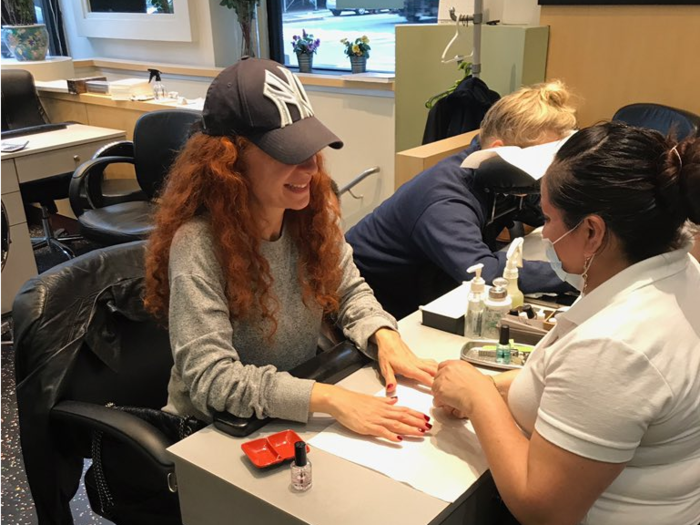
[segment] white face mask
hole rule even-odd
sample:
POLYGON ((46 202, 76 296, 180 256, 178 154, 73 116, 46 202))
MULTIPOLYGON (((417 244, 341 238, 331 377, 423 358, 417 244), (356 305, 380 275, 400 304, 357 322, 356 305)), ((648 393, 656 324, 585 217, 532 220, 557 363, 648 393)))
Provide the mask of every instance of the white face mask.
POLYGON ((563 269, 563 265, 556 252, 554 245, 575 230, 584 221, 580 221, 578 224, 559 237, 557 240, 553 241, 543 237, 542 239, 545 244, 545 252, 552 268, 558 277, 562 280, 570 284, 579 291, 583 291, 585 282, 583 276, 584 275, 568 273, 563 269))

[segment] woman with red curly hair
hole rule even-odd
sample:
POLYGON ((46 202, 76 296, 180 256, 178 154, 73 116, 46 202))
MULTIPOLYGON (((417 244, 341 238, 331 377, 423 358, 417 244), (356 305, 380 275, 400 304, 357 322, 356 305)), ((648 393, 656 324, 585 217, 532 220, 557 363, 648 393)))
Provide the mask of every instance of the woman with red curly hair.
POLYGON ((291 376, 286 371, 314 356, 324 314, 334 314, 345 334, 365 353, 378 361, 389 393, 396 388, 395 372, 429 385, 438 367, 434 361, 418 359, 399 338, 395 319, 383 310, 355 266, 339 226, 339 206, 319 152, 325 147, 342 148, 342 142, 315 118, 305 91, 296 77, 274 61, 247 58, 220 73, 208 90, 203 113, 203 129, 190 138, 171 170, 162 195, 148 249, 146 307, 168 321, 174 359, 165 411, 211 422, 213 411, 227 411, 238 416, 273 417, 305 422, 311 412, 326 412, 355 432, 401 442, 402 435, 420 436, 430 428, 427 416, 396 404, 396 398, 369 396, 291 376))

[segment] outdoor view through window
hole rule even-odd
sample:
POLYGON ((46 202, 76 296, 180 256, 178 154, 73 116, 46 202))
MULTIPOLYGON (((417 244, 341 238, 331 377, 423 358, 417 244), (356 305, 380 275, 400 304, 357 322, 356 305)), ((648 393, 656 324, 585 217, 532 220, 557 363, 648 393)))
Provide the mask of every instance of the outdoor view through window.
POLYGON ((344 38, 353 40, 364 35, 368 37, 371 50, 367 65, 368 71, 387 72, 395 72, 395 25, 410 23, 435 23, 437 19, 438 0, 315 0, 316 4, 309 0, 281 0, 283 12, 283 37, 285 65, 297 66, 297 60, 292 48, 293 36, 301 35, 303 29, 321 42, 313 59, 314 70, 331 69, 350 70, 350 62, 344 51, 344 46, 340 41, 344 38))

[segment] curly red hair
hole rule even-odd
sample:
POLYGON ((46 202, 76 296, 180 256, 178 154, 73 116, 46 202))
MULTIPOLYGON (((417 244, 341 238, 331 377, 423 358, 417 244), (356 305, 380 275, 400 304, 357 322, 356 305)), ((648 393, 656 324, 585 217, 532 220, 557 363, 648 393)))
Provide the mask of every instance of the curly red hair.
MULTIPOLYGON (((268 262, 260 253, 261 237, 255 217, 251 211, 252 192, 245 166, 245 154, 251 143, 242 137, 214 137, 198 133, 191 137, 177 158, 166 180, 155 216, 155 229, 149 240, 146 258, 146 281, 145 304, 147 309, 161 319, 167 319, 169 296, 168 270, 170 249, 174 235, 181 226, 204 212, 209 213, 212 232, 226 284, 226 295, 231 318, 250 318, 256 310, 264 320, 271 323, 270 337, 276 332, 278 303, 269 290, 273 280, 268 262)), ((339 306, 338 289, 343 274, 340 266, 342 235, 339 224, 339 202, 333 191, 331 180, 325 170, 321 154, 317 154, 318 172, 312 177, 309 205, 302 210, 286 210, 285 215, 285 233, 293 236, 299 251, 298 269, 305 304, 312 300, 322 307, 325 313, 337 312, 339 306)))

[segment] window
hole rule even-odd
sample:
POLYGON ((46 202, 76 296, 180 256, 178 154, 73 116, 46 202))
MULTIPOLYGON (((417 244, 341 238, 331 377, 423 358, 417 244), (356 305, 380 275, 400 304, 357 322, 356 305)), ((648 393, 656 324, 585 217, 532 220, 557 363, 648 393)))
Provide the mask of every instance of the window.
POLYGON ((173 42, 192 42, 193 37, 190 21, 188 0, 141 0, 137 2, 133 0, 80 0, 74 10, 77 33, 80 36, 95 38, 107 38, 141 40, 153 40, 173 42), (121 6, 121 10, 103 11, 101 5, 114 5, 121 6), (132 7, 136 4, 140 4, 138 10, 132 7))
POLYGON ((278 42, 271 42, 272 58, 290 66, 297 66, 297 60, 292 51, 292 38, 304 30, 322 41, 314 58, 314 69, 349 70, 350 64, 340 40, 344 38, 353 39, 365 35, 370 39, 371 52, 367 65, 369 71, 395 72, 395 25, 409 23, 433 23, 437 21, 438 0, 270 0, 271 4, 282 3, 278 6, 270 5, 270 36, 278 42), (275 23, 274 11, 277 11, 279 21, 275 23))
POLYGON ((68 56, 66 45, 64 31, 60 9, 56 0, 34 0, 34 5, 38 24, 45 24, 49 37, 49 47, 48 56, 68 56))

